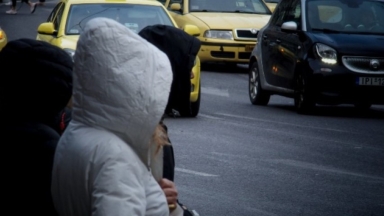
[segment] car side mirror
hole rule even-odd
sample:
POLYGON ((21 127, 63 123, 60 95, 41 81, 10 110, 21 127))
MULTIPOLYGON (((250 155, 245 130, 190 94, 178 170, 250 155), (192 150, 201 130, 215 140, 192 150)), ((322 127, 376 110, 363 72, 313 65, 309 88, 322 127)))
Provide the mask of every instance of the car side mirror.
POLYGON ((194 25, 193 25, 188 24, 184 26, 184 31, 190 35, 193 36, 200 36, 200 31, 198 27, 194 25))
POLYGON ((39 34, 48 35, 57 36, 57 31, 56 31, 53 23, 49 22, 44 22, 46 23, 43 23, 38 26, 38 30, 37 30, 39 34))
POLYGON ((181 12, 182 11, 181 8, 181 4, 179 3, 172 3, 170 7, 171 10, 173 11, 177 11, 181 12))
POLYGON ((298 30, 298 26, 296 22, 292 21, 287 21, 289 22, 284 22, 281 27, 282 30, 289 31, 296 31, 298 30))

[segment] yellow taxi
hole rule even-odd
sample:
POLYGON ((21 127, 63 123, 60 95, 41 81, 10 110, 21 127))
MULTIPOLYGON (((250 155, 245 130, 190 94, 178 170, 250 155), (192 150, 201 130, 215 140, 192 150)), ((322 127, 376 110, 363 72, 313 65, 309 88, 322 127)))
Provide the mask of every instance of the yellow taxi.
POLYGON ((7 41, 7 37, 5 33, 1 28, 0 26, 0 52, 5 45, 6 45, 7 41))
MULTIPOLYGON (((176 23, 162 4, 155 0, 60 0, 54 8, 48 18, 46 22, 39 24, 38 29, 37 40, 46 41, 65 50, 69 55, 73 57, 79 36, 87 21, 93 18, 100 17, 110 18, 116 20, 137 33, 145 27, 151 25, 160 24, 178 27, 176 23)), ((190 117, 196 117, 200 108, 200 59, 196 57, 195 65, 192 70, 193 74, 191 81, 191 92, 190 96, 191 106, 191 113, 190 117)), ((200 30, 195 26, 189 25, 184 28, 184 31, 191 35, 196 36, 200 35, 200 30)))
POLYGON ((281 0, 264 0, 264 1, 269 8, 272 12, 274 11, 277 5, 280 1, 281 0))
POLYGON ((197 26, 200 30, 202 34, 198 37, 202 44, 201 48, 198 55, 202 63, 207 62, 247 63, 248 63, 252 51, 257 41, 257 34, 260 29, 267 24, 272 13, 263 0, 160 0, 170 12, 172 16, 177 23, 182 29, 185 25, 192 24, 197 26))

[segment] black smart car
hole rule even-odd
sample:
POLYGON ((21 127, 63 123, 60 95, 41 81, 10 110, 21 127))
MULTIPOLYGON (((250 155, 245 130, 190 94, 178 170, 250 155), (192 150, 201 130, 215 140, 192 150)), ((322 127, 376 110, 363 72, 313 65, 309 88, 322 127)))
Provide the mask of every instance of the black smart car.
POLYGON ((384 104, 384 0, 281 0, 267 25, 259 31, 257 44, 251 55, 249 67, 249 96, 253 105, 267 105, 271 95, 275 94, 294 98, 295 106, 299 113, 306 113, 319 104, 335 105, 342 104, 352 104, 361 109, 369 109, 372 104, 384 104))

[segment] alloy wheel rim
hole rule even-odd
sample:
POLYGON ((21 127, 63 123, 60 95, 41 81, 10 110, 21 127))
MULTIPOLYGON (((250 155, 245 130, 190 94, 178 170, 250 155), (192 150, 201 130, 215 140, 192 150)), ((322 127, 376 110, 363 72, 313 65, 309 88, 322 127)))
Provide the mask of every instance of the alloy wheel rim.
POLYGON ((256 98, 258 85, 257 79, 258 75, 257 69, 255 68, 253 68, 251 72, 250 83, 250 90, 251 96, 253 99, 256 98))

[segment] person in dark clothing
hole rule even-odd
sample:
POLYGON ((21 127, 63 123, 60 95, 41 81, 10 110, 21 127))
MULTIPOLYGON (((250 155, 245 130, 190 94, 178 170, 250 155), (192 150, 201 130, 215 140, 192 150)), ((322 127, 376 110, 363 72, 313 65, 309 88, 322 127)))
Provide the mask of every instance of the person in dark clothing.
MULTIPOLYGON (((166 114, 172 113, 172 110, 176 110, 183 116, 189 116, 191 113, 190 100, 191 78, 191 73, 196 57, 201 45, 200 41, 196 38, 188 34, 182 30, 172 26, 160 25, 154 25, 152 26, 147 26, 139 32, 139 35, 158 48, 168 56, 172 67, 173 75, 173 81, 169 98, 165 113, 166 114)), ((163 173, 163 177, 168 179, 174 182, 175 166, 175 159, 173 147, 168 136, 168 140, 171 145, 163 146, 163 167, 164 165, 163 173)), ((179 202, 178 203, 184 210, 184 215, 188 216, 196 214, 196 211, 190 210, 185 206, 179 202)), ((168 129, 164 122, 164 116, 160 123, 160 124, 168 135, 168 129)))
MULTIPOLYGON (((16 6, 17 2, 17 0, 12 0, 11 3, 11 9, 7 11, 6 10, 6 14, 17 14, 16 6)), ((25 3, 29 5, 31 13, 34 13, 38 4, 37 3, 33 3, 28 0, 21 0, 21 3, 25 3)))
POLYGON ((200 40, 188 34, 182 30, 172 26, 162 25, 159 24, 146 27, 139 32, 139 35, 157 47, 167 55, 171 63, 173 74, 173 80, 170 94, 167 106, 165 112, 167 114, 173 113, 172 110, 175 110, 179 112, 181 116, 191 116, 191 104, 190 100, 191 88, 191 73, 196 57, 201 45, 200 40))
POLYGON ((45 6, 45 0, 38 0, 40 1, 35 4, 38 4, 40 6, 45 6))
POLYGON ((72 111, 70 107, 65 107, 59 114, 56 118, 55 123, 56 121, 55 127, 59 134, 62 135, 64 132, 71 119, 71 111, 72 111))
POLYGON ((2 75, 0 86, 0 111, 3 115, 1 135, 2 139, 7 141, 3 146, 3 150, 8 156, 8 163, 4 166, 3 177, 7 189, 4 193, 5 201, 3 211, 8 212, 12 215, 57 215, 51 199, 51 177, 54 154, 60 135, 56 125, 57 118, 68 102, 72 94, 72 69, 73 63, 71 57, 62 49, 44 42, 31 39, 20 39, 9 42, 0 53, 0 65, 2 65, 2 75))

